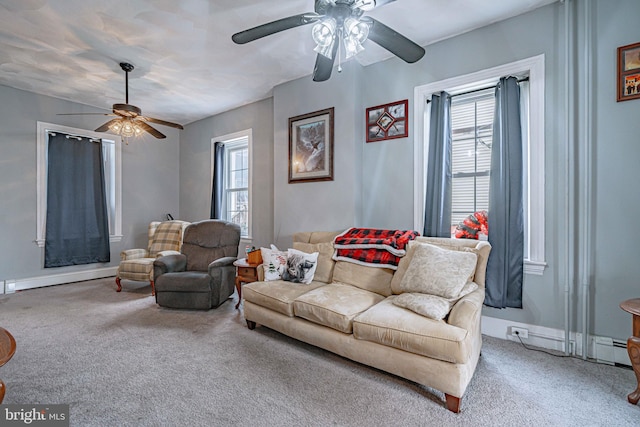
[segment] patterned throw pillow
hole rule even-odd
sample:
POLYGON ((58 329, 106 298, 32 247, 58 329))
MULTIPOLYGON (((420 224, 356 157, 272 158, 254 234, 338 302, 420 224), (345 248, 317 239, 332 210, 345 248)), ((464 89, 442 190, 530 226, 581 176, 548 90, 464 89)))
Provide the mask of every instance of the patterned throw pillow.
POLYGON ((288 249, 287 256, 286 266, 281 275, 283 280, 298 283, 309 284, 313 279, 317 267, 319 252, 314 252, 310 254, 294 249, 288 249))
POLYGON ((267 281, 280 280, 282 273, 286 267, 287 257, 287 252, 280 251, 272 245, 273 249, 261 248, 261 254, 263 259, 264 273, 264 280, 267 281))

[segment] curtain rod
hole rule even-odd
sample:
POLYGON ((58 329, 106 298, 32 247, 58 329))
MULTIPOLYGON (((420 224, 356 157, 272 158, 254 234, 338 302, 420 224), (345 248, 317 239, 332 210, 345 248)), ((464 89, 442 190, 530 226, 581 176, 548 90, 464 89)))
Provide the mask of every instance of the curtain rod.
MULTIPOLYGON (((477 92, 483 91, 489 89, 494 88, 498 85, 496 84, 493 85, 468 91, 454 94, 455 95, 449 95, 449 98, 453 98, 458 96, 465 95, 477 92)), ((527 76, 528 77, 521 78, 516 81, 519 83, 525 81, 529 81, 529 77, 527 76)), ((426 103, 430 103, 431 101, 432 100, 428 99, 427 98, 426 103)))
MULTIPOLYGON (((65 134, 63 133, 67 139, 73 138, 74 139, 81 140, 85 138, 89 139, 89 141, 94 142, 101 142, 101 138, 93 138, 85 136, 69 134, 65 134)), ((57 134, 56 132, 47 130, 47 133, 51 135, 52 136, 56 136, 57 134)))

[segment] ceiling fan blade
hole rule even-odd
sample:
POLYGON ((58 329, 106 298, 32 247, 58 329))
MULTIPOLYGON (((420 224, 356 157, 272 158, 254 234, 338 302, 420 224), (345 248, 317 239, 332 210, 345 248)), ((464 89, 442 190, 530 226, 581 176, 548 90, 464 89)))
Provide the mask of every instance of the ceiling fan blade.
POLYGON ((141 120, 138 120, 137 123, 141 128, 153 136, 157 138, 162 139, 166 138, 166 136, 154 128, 149 125, 145 122, 141 120))
POLYGON ((321 54, 317 54, 316 62, 314 68, 313 77, 313 81, 319 82, 328 80, 331 75, 336 54, 339 40, 336 40, 333 45, 332 50, 332 59, 328 58, 321 54))
POLYGON ((145 116, 138 116, 138 118, 148 122, 155 123, 157 124, 175 128, 180 129, 184 129, 182 125, 175 123, 170 122, 145 116))
POLYGON ((285 18, 261 25, 237 33, 232 36, 232 40, 237 44, 244 44, 272 34, 314 22, 321 18, 320 16, 314 13, 304 13, 301 14, 285 18))
POLYGON ((425 52, 423 48, 404 36, 373 18, 367 16, 363 21, 366 19, 370 27, 368 39, 376 43, 410 64, 419 60, 424 56, 425 52))
POLYGON ((122 119, 118 118, 115 118, 115 119, 110 120, 102 125, 96 129, 95 128, 95 132, 105 132, 109 129, 112 124, 122 119))
POLYGON ((397 0, 356 0, 354 4, 355 7, 361 8, 366 7, 362 10, 370 10, 384 5, 395 1, 397 0), (371 3, 373 3, 373 7, 371 7, 371 3))

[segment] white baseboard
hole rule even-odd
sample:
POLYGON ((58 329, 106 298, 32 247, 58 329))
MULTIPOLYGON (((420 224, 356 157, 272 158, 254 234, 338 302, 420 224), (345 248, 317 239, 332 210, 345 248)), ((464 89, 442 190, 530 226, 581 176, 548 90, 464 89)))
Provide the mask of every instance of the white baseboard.
MULTIPOLYGON (((482 316, 482 334, 497 338, 518 342, 522 339, 524 344, 555 351, 565 352, 565 335, 564 330, 551 328, 484 316, 482 316), (509 335, 512 327, 526 329, 528 333, 528 338, 520 338, 509 335)), ((588 340, 587 357, 595 359, 600 363, 611 364, 622 364, 631 366, 627 351, 625 342, 608 337, 600 337, 589 335, 588 340)), ((582 357, 582 334, 577 332, 569 332, 569 354, 578 357, 582 357)))
POLYGON ((62 284, 101 278, 115 276, 117 271, 117 267, 102 268, 57 274, 30 278, 6 280, 0 283, 5 286, 0 286, 1 293, 11 293, 15 291, 31 289, 35 288, 62 284))

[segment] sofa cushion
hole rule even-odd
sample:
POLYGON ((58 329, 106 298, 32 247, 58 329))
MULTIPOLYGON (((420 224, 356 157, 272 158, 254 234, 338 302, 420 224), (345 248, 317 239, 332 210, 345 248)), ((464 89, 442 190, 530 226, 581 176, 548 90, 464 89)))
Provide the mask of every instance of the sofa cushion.
POLYGON ((335 263, 332 258, 334 250, 332 242, 326 242, 313 244, 313 243, 293 242, 293 248, 303 252, 309 253, 318 252, 319 254, 317 262, 317 267, 314 276, 314 280, 327 283, 330 283, 332 280, 335 263))
POLYGON ((465 363, 469 360, 473 347, 471 333, 462 328, 450 325, 441 320, 434 320, 397 306, 393 304, 393 299, 398 296, 391 296, 355 317, 353 321, 353 334, 356 339, 366 340, 432 358, 453 363, 465 363))
POLYGON ((309 284, 302 284, 278 280, 265 282, 256 282, 243 286, 243 299, 285 315, 292 317, 294 316, 293 302, 297 297, 322 286, 326 286, 326 283, 313 281, 309 284))
POLYGON ((391 282, 394 271, 386 268, 374 268, 343 261, 337 261, 335 264, 332 282, 337 283, 348 284, 359 288, 385 296, 391 295, 391 282))
POLYGON ((352 286, 340 284, 329 284, 301 295, 294 302, 294 315, 348 334, 352 333, 352 320, 356 316, 384 299, 378 294, 352 286))
POLYGON ((476 253, 449 250, 428 244, 421 244, 416 247, 411 261, 400 283, 400 292, 417 292, 440 296, 446 298, 453 298, 459 295, 464 285, 472 279, 477 263, 477 257, 476 253))

